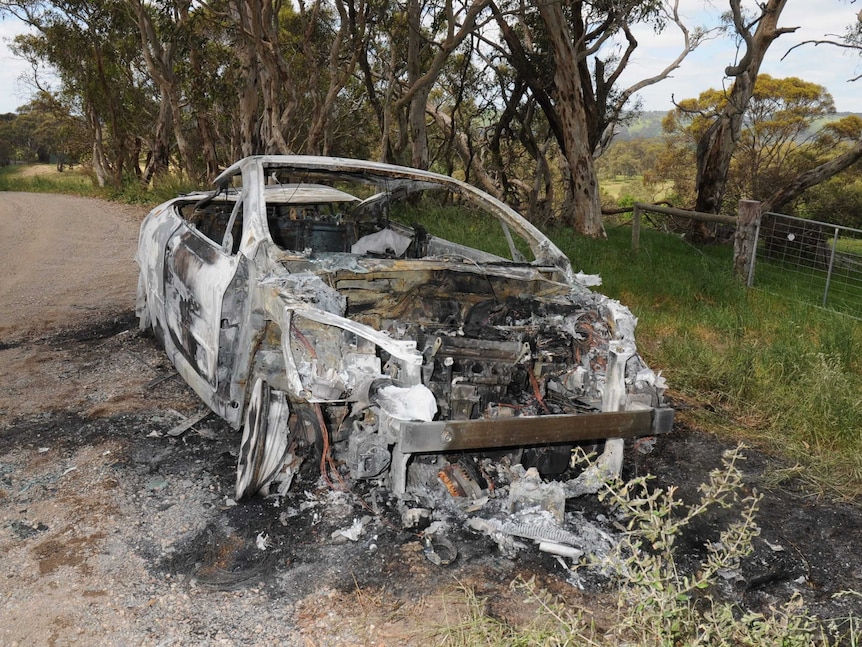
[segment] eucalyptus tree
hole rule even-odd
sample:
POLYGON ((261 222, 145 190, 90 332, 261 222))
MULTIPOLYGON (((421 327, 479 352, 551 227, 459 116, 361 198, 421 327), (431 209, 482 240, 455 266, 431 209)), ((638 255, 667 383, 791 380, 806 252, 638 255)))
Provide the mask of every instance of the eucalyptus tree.
MULTIPOLYGON (((16 36, 12 50, 34 64, 34 70, 39 62, 45 62, 55 71, 60 85, 54 91, 74 105, 84 118, 92 139, 92 166, 99 184, 121 184, 126 172, 140 173, 141 133, 149 130, 145 124, 154 108, 153 90, 143 69, 136 26, 130 19, 125 3, 118 0, 55 0, 51 1, 3 0, 0 10, 13 14, 33 28, 35 32, 16 36)), ((41 78, 33 81, 40 85, 41 78)))
POLYGON ((192 10, 184 24, 182 53, 180 59, 183 64, 177 71, 183 87, 183 99, 186 104, 183 116, 196 127, 188 129, 191 150, 196 153, 193 164, 197 177, 203 175, 210 180, 214 179, 224 165, 240 157, 238 132, 236 88, 240 86, 238 65, 227 34, 227 26, 224 21, 212 15, 206 4, 192 10))
POLYGON ((598 188, 593 158, 613 138, 614 126, 622 117, 634 93, 667 77, 699 43, 706 34, 702 31, 690 32, 678 15, 678 3, 658 0, 565 0, 558 2, 531 4, 516 0, 507 0, 491 6, 499 29, 500 51, 542 111, 565 160, 565 194, 562 205, 562 219, 586 236, 604 237, 598 188), (638 45, 632 26, 645 23, 660 31, 673 22, 681 32, 684 41, 680 52, 660 73, 625 88, 619 88, 620 75, 629 64, 638 45))
POLYGON ((172 144, 176 142, 179 154, 180 167, 190 179, 195 177, 194 156, 182 125, 182 92, 177 68, 187 62, 181 58, 187 25, 190 16, 191 0, 172 0, 165 2, 145 2, 141 0, 129 0, 128 4, 139 31, 142 54, 150 77, 158 87, 160 96, 158 116, 155 122, 148 160, 142 179, 147 184, 153 175, 165 172, 170 166, 172 144))
MULTIPOLYGON (((829 122, 814 133, 810 132, 815 123, 835 112, 832 98, 823 86, 792 77, 780 79, 760 74, 740 125, 740 130, 725 180, 724 198, 729 210, 742 198, 759 200, 763 212, 787 207, 807 190, 831 178, 862 158, 862 121, 854 115, 829 122)), ((669 149, 656 172, 657 178, 682 179, 676 191, 684 194, 687 177, 673 172, 677 164, 690 166, 696 158, 695 142, 701 141, 720 115, 725 113, 726 105, 733 93, 733 88, 728 91, 712 89, 702 92, 698 98, 681 100, 664 121, 669 149)))
POLYGON ((31 155, 24 154, 24 160, 33 156, 46 163, 53 158, 58 171, 63 172, 66 166, 76 163, 88 152, 90 140, 84 121, 81 117, 70 114, 69 108, 55 96, 45 91, 40 91, 35 94, 28 103, 20 107, 14 121, 14 132, 27 137, 26 147, 31 155))
MULTIPOLYGON (((856 164, 862 157, 862 122, 853 114, 824 129, 830 142, 827 147, 831 154, 820 158, 820 163, 800 171, 799 173, 780 187, 760 205, 762 211, 778 211, 800 197, 804 192, 829 180, 856 164)), ((859 223, 858 217, 855 223, 857 227, 859 223)))
MULTIPOLYGON (((751 15, 745 15, 741 0, 729 0, 728 31, 736 35, 739 45, 739 61, 725 69, 725 75, 732 79, 723 107, 713 118, 698 138, 696 159, 697 163, 695 210, 717 213, 720 208, 726 192, 730 167, 742 133, 746 114, 756 90, 760 68, 769 47, 782 35, 796 31, 799 27, 779 27, 778 22, 788 0, 767 0, 757 5, 757 10, 751 15)), ((862 158, 862 142, 855 142, 853 146, 836 156, 825 160, 816 166, 800 172, 792 179, 787 181, 762 202, 762 209, 778 209, 796 199, 806 190, 832 177, 862 158)), ((861 28, 858 24, 850 25, 842 41, 830 44, 859 49, 861 28)), ((699 225, 693 232, 696 238, 710 238, 709 227, 699 225)), ((830 41, 804 41, 790 50, 802 45, 826 43, 830 41)))
MULTIPOLYGON (((737 63, 726 67, 725 75, 733 80, 724 107, 715 117, 709 127, 705 129, 698 142, 697 153, 696 200, 695 209, 699 211, 717 213, 721 206, 725 191, 730 164, 742 130, 745 115, 754 92, 760 68, 769 47, 781 35, 794 32, 798 27, 779 28, 778 22, 788 0, 767 0, 758 6, 758 10, 753 17, 747 17, 742 10, 742 0, 730 0, 730 18, 732 29, 739 39, 741 55, 737 63)), ((699 227, 697 233, 699 237, 709 237, 708 227, 699 227)))
MULTIPOLYGON (((725 191, 726 201, 732 211, 741 197, 763 200, 795 174, 794 157, 804 143, 808 132, 815 120, 835 112, 833 99, 823 86, 794 77, 777 78, 761 73, 752 92, 748 105, 742 117, 736 146, 729 165, 725 191)), ((713 88, 702 92, 697 99, 686 99, 679 102, 675 111, 669 116, 671 127, 685 128, 696 141, 702 141, 705 135, 727 109, 727 104, 733 91, 718 90, 713 88)))
POLYGON ((453 168, 452 155, 458 156, 468 180, 516 207, 534 222, 546 222, 553 218, 558 177, 553 168, 554 160, 557 156, 547 122, 525 83, 514 72, 504 59, 483 45, 483 35, 474 34, 465 41, 465 46, 443 73, 425 108, 440 135, 434 158, 446 158, 448 168, 453 168))
POLYGON ((492 147, 490 135, 500 120, 501 93, 493 84, 493 77, 483 69, 477 48, 478 38, 472 33, 465 41, 462 51, 451 57, 448 65, 442 70, 434 89, 426 102, 425 111, 432 121, 434 128, 429 131, 430 157, 451 175, 457 169, 463 169, 465 179, 491 194, 512 204, 519 204, 517 197, 510 190, 509 173, 518 174, 524 168, 516 168, 513 157, 504 163, 498 158, 500 151, 492 147))
MULTIPOLYGON (((367 46, 360 55, 358 65, 371 105, 377 118, 380 137, 380 157, 386 161, 398 161, 419 168, 428 168, 430 161, 426 112, 429 99, 450 60, 487 17, 484 11, 490 0, 402 0, 389 3, 375 2, 368 16, 373 29, 368 33, 367 46)), ((351 10, 351 15, 360 12, 351 10)))
POLYGON ((238 156, 260 153, 330 153, 338 126, 335 120, 347 85, 351 82, 366 39, 366 0, 293 2, 278 0, 213 0, 200 4, 226 37, 230 50, 225 65, 235 79, 238 156))
MULTIPOLYGON (((245 3, 246 15, 244 20, 236 20, 239 3, 233 6, 224 0, 206 3, 187 0, 129 0, 128 8, 138 28, 141 48, 147 71, 159 91, 159 112, 153 128, 153 155, 149 156, 145 177, 166 171, 171 166, 193 179, 213 178, 221 167, 238 157, 256 152, 268 152, 261 142, 261 129, 263 125, 260 78, 256 71, 260 65, 259 41, 251 41, 251 35, 243 30, 243 25, 253 22, 259 36, 263 22, 271 18, 274 22, 272 33, 280 40, 274 44, 279 53, 284 51, 283 15, 277 7, 272 7, 279 15, 266 14, 264 3, 245 3)), ((270 115, 278 110, 270 100, 270 115)))
MULTIPOLYGON (((331 154, 338 138, 338 125, 349 116, 340 110, 339 98, 344 96, 347 87, 353 79, 360 57, 365 49, 369 35, 368 22, 369 4, 364 0, 353 3, 349 6, 342 0, 333 0, 334 15, 327 21, 319 21, 317 26, 323 26, 327 30, 320 34, 321 38, 305 40, 306 60, 319 60, 319 69, 313 70, 317 88, 311 95, 313 105, 312 118, 308 131, 306 146, 307 153, 331 154), (335 118, 341 112, 342 119, 335 118)), ((356 105, 360 102, 354 94, 351 104, 356 105)))

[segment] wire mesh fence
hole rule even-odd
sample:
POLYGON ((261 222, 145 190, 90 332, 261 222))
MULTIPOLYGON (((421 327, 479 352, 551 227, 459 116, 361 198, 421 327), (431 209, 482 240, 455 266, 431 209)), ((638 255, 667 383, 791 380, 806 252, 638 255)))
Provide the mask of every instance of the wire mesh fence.
POLYGON ((748 285, 795 298, 818 306, 836 310, 862 320, 862 230, 774 213, 764 213, 756 235, 755 258, 748 285))

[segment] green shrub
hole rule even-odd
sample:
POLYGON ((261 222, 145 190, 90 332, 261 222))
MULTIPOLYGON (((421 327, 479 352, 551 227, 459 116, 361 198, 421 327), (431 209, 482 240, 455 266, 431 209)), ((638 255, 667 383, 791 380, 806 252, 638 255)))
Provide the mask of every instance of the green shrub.
POLYGON ((755 492, 746 493, 739 464, 743 459, 741 446, 724 454, 721 466, 710 473, 708 480, 698 488, 699 496, 687 506, 675 488, 651 489, 646 477, 607 486, 601 496, 625 522, 625 529, 611 555, 597 565, 614 574, 616 585, 616 610, 605 627, 599 627, 590 615, 561 601, 531 582, 518 581, 513 584, 523 597, 523 603, 536 609, 533 620, 519 627, 489 617, 481 599, 471 590, 463 588, 466 612, 437 632, 440 645, 573 645, 613 646, 618 645, 679 646, 781 645, 786 647, 837 644, 842 640, 854 645, 862 638, 857 622, 833 622, 827 627, 806 611, 798 595, 767 613, 753 612, 723 598, 717 592, 722 573, 739 569, 740 561, 752 552, 752 542, 759 534, 756 518, 761 496, 755 492), (709 520, 722 519, 715 541, 709 543, 703 560, 684 571, 677 556, 677 540, 697 519, 721 511, 709 520))

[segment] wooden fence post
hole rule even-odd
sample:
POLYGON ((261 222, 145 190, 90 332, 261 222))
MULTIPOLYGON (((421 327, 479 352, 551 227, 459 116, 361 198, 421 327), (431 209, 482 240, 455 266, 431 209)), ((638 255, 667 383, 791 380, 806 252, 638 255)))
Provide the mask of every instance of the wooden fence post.
POLYGON ((633 251, 638 251, 639 247, 641 217, 642 209, 637 203, 633 205, 632 224, 632 239, 631 246, 633 251))
POLYGON ((755 260, 755 242, 756 233, 760 220, 760 202, 753 200, 740 200, 738 208, 738 216, 734 244, 734 252, 733 261, 734 275, 740 280, 747 283, 755 260))

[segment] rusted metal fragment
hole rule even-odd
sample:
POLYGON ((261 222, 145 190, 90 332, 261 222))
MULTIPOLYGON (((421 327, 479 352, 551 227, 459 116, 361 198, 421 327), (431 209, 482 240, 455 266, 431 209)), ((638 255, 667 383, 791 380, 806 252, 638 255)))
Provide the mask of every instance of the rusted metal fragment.
POLYGON ((669 432, 672 427, 674 410, 669 408, 649 410, 526 417, 489 420, 485 419, 424 422, 403 422, 399 424, 401 450, 407 453, 424 453, 509 447, 530 446, 558 443, 570 443, 618 437, 624 438, 651 435, 669 432))

